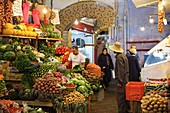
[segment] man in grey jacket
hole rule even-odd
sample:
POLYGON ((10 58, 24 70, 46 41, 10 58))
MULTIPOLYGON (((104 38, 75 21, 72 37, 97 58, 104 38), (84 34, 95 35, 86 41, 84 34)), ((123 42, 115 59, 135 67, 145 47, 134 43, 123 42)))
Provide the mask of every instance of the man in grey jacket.
POLYGON ((130 111, 130 102, 126 100, 126 84, 128 83, 129 79, 129 66, 127 57, 123 54, 124 50, 121 48, 121 44, 120 42, 116 42, 114 45, 110 46, 109 45, 109 49, 111 49, 115 54, 116 52, 116 54, 115 58, 116 56, 115 71, 115 76, 117 87, 117 97, 118 109, 118 113, 129 113, 130 111))

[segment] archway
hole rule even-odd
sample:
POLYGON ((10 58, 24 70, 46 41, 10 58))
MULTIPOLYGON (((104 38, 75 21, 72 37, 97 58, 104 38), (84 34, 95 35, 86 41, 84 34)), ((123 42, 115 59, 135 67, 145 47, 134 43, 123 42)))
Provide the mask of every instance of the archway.
POLYGON ((60 14, 60 24, 55 27, 61 31, 61 32, 66 31, 70 28, 76 19, 79 19, 85 17, 91 18, 95 18, 98 22, 96 26, 97 26, 98 30, 99 29, 104 26, 111 27, 113 25, 114 19, 114 9, 107 4, 103 3, 104 2, 88 1, 82 1, 73 4, 67 7, 60 11, 59 16, 60 14))

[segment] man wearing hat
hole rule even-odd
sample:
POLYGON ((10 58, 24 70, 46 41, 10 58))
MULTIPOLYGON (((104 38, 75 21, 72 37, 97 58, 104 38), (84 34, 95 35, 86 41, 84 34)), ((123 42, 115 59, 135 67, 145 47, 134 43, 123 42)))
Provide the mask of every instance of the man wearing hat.
POLYGON ((126 92, 125 87, 129 80, 129 66, 127 57, 123 54, 124 50, 121 47, 121 43, 119 42, 115 42, 115 44, 110 46, 109 45, 109 49, 113 51, 113 52, 117 54, 116 55, 115 58, 116 56, 115 71, 115 76, 117 87, 117 95, 118 109, 118 113, 129 113, 130 109, 130 105, 129 101, 126 100, 126 92))

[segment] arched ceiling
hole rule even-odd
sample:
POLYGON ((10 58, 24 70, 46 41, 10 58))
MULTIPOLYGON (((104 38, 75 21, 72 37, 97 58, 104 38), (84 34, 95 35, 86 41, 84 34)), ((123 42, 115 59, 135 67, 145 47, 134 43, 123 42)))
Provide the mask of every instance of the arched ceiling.
MULTIPOLYGON (((75 2, 88 1, 95 1, 100 3, 101 2, 102 2, 110 6, 110 7, 114 7, 114 1, 116 0, 53 0, 53 6, 56 10, 57 9, 61 10, 72 4, 77 3, 75 2)), ((45 4, 49 6, 51 6, 51 2, 50 4, 51 0, 44 0, 45 4)))
POLYGON ((70 26, 70 24, 75 23, 73 22, 77 19, 80 19, 84 17, 93 18, 97 20, 97 27, 99 28, 105 26, 111 27, 113 25, 114 19, 114 9, 106 4, 102 2, 90 1, 80 1, 82 2, 77 2, 61 10, 60 10, 59 14, 60 18, 60 24, 56 26, 57 28, 58 29, 62 31, 67 30, 70 26))

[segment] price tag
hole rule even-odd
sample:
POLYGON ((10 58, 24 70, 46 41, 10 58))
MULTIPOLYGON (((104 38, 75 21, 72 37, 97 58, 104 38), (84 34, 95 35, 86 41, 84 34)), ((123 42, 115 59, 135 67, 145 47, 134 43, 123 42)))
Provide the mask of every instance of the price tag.
POLYGON ((22 0, 15 0, 13 4, 13 8, 12 6, 13 12, 13 16, 23 16, 22 9, 22 0))

